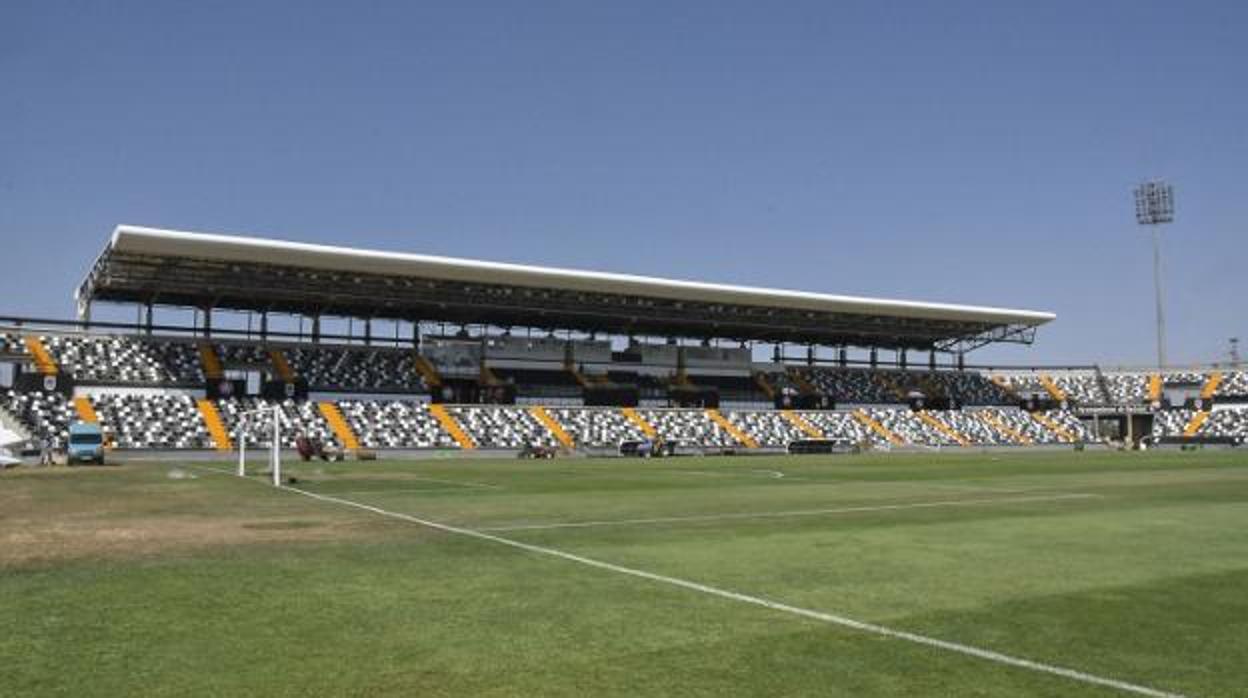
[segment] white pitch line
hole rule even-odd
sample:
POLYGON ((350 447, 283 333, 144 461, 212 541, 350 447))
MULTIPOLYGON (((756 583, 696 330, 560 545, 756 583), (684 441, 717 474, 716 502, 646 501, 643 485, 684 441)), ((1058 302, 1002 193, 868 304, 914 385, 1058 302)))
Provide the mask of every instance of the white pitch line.
POLYGON ((499 532, 616 526, 623 526, 771 518, 807 517, 842 514, 932 508, 1022 503, 1101 498, 1095 494, 1071 493, 1039 496, 951 500, 898 504, 770 512, 747 512, 688 516, 550 523, 542 524, 523 524, 507 526, 482 527, 474 530, 499 532))
POLYGON ((414 494, 421 493, 464 492, 465 490, 470 491, 481 489, 474 487, 427 487, 425 488, 405 488, 383 489, 357 490, 338 492, 326 492, 326 494, 339 495, 382 495, 394 493, 414 494))
POLYGON ((770 479, 806 480, 807 478, 790 477, 781 471, 769 470, 727 471, 685 470, 659 471, 673 474, 690 475, 710 475, 730 477, 748 477, 753 478, 756 476, 763 475, 770 479))
MULTIPOLYGON (((445 492, 458 492, 471 491, 477 488, 469 487, 431 487, 429 488, 405 488, 391 489, 359 490, 325 493, 335 495, 364 495, 398 493, 407 493, 407 494, 432 492, 436 493, 445 492)), ((233 477, 238 477, 235 471, 203 465, 194 465, 193 467, 214 474, 233 477)), ((308 481, 302 484, 315 484, 315 481, 308 481)), ((256 480, 264 484, 268 484, 268 479, 262 481, 256 480)))
MULTIPOLYGON (((400 482, 404 481, 419 482, 428 482, 447 485, 452 485, 460 488, 479 489, 503 489, 501 486, 492 484, 472 482, 468 481, 456 481, 441 479, 419 476, 414 476, 401 473, 393 473, 397 477, 389 482, 400 482)), ((314 482, 312 479, 308 482, 314 482)))
POLYGON ((856 620, 849 617, 802 608, 712 586, 606 562, 550 548, 530 544, 479 531, 444 524, 340 498, 318 494, 293 487, 280 487, 286 490, 319 500, 351 507, 445 532, 491 542, 529 552, 561 559, 590 567, 695 591, 712 596, 765 608, 868 633, 969 656, 1000 664, 1061 677, 1086 684, 1101 686, 1152 698, 1186 698, 1181 694, 1168 692, 1141 685, 1014 656, 994 651, 856 620))
MULTIPOLYGON (((450 485, 455 487, 429 488, 402 488, 367 490, 359 490, 333 493, 342 495, 349 494, 385 494, 393 492, 441 492, 468 489, 479 489, 502 490, 503 486, 491 484, 440 479, 402 475, 398 480, 419 481, 450 485)), ((189 466, 224 475, 236 475, 235 471, 206 465, 196 464, 189 466)), ((316 484, 317 481, 309 479, 306 484, 316 484)))
POLYGON ((1005 494, 1020 494, 1026 492, 1034 492, 1043 488, 1005 488, 975 484, 963 484, 944 482, 912 481, 890 481, 894 484, 904 484, 927 489, 949 489, 967 492, 978 491, 1005 494))
POLYGON ((495 489, 503 489, 498 485, 465 481, 456 481, 441 479, 419 476, 411 476, 403 474, 398 474, 398 480, 404 480, 421 481, 452 485, 468 488, 495 489))

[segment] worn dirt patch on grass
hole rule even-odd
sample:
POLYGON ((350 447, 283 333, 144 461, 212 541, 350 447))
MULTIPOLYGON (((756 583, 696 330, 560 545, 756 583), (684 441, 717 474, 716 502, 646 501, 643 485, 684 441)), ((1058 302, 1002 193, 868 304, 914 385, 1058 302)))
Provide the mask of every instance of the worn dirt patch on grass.
MULTIPOLYGON (((390 522, 347 510, 326 507, 299 497, 277 495, 252 483, 232 482, 212 476, 196 480, 168 481, 164 466, 145 469, 113 468, 105 478, 99 470, 51 470, 23 473, 21 477, 5 477, 0 484, 0 568, 44 565, 79 559, 122 559, 196 551, 215 547, 376 539, 397 528, 390 522)), ((408 538, 416 532, 404 530, 408 538)))
POLYGON ((290 542, 324 542, 376 537, 377 529, 372 523, 348 520, 319 522, 303 520, 245 521, 227 519, 213 520, 196 517, 109 518, 106 522, 75 517, 65 521, 44 521, 9 518, 0 537, 0 567, 36 564, 82 558, 129 558, 215 547, 290 542))

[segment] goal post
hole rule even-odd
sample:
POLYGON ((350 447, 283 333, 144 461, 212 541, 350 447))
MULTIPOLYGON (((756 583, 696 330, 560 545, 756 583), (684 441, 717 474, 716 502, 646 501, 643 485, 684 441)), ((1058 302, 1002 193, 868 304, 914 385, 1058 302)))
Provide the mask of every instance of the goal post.
POLYGON ((281 486, 281 406, 273 406, 243 412, 239 414, 237 445, 238 451, 237 476, 244 478, 247 474, 247 448, 249 423, 265 425, 270 429, 270 444, 268 458, 272 484, 276 486, 281 486))

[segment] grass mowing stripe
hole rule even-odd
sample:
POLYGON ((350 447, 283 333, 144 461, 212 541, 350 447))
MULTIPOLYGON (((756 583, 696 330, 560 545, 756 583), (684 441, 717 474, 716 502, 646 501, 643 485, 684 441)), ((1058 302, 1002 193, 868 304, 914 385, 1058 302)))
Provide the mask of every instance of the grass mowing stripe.
POLYGON ((346 499, 324 495, 288 486, 278 488, 322 501, 354 508, 448 533, 495 543, 532 553, 553 557, 595 568, 682 588, 725 599, 757 606, 876 635, 902 640, 924 646, 956 653, 1000 664, 1061 677, 1078 682, 1105 687, 1152 698, 1184 698, 1182 695, 1120 680, 1013 656, 994 651, 895 629, 829 613, 806 609, 690 581, 614 564, 546 547, 534 545, 480 531, 444 524, 346 499))
POLYGON ((738 520, 819 516, 852 513, 863 513, 915 509, 1057 501, 1080 499, 1098 499, 1102 495, 1077 493, 1019 497, 954 500, 900 504, 772 512, 750 512, 671 517, 548 523, 544 524, 522 524, 507 526, 480 527, 473 530, 495 532, 643 525, 674 523, 707 522, 723 520, 738 520))

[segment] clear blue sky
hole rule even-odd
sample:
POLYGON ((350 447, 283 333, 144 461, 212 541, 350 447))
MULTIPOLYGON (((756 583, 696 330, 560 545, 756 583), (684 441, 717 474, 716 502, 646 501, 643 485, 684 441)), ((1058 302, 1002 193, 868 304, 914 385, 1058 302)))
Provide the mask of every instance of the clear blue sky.
POLYGON ((62 2, 8 0, 0 13, 0 313, 69 317, 72 290, 116 223, 127 223, 810 290, 1051 310, 1060 316, 1031 348, 988 349, 976 356, 986 361, 1147 363, 1154 353, 1150 246, 1132 218, 1131 187, 1141 178, 1164 175, 1176 184, 1180 221, 1165 230, 1171 356, 1185 362, 1222 359, 1228 336, 1248 337, 1248 167, 1248 2, 518 2, 374 3, 62 2))

